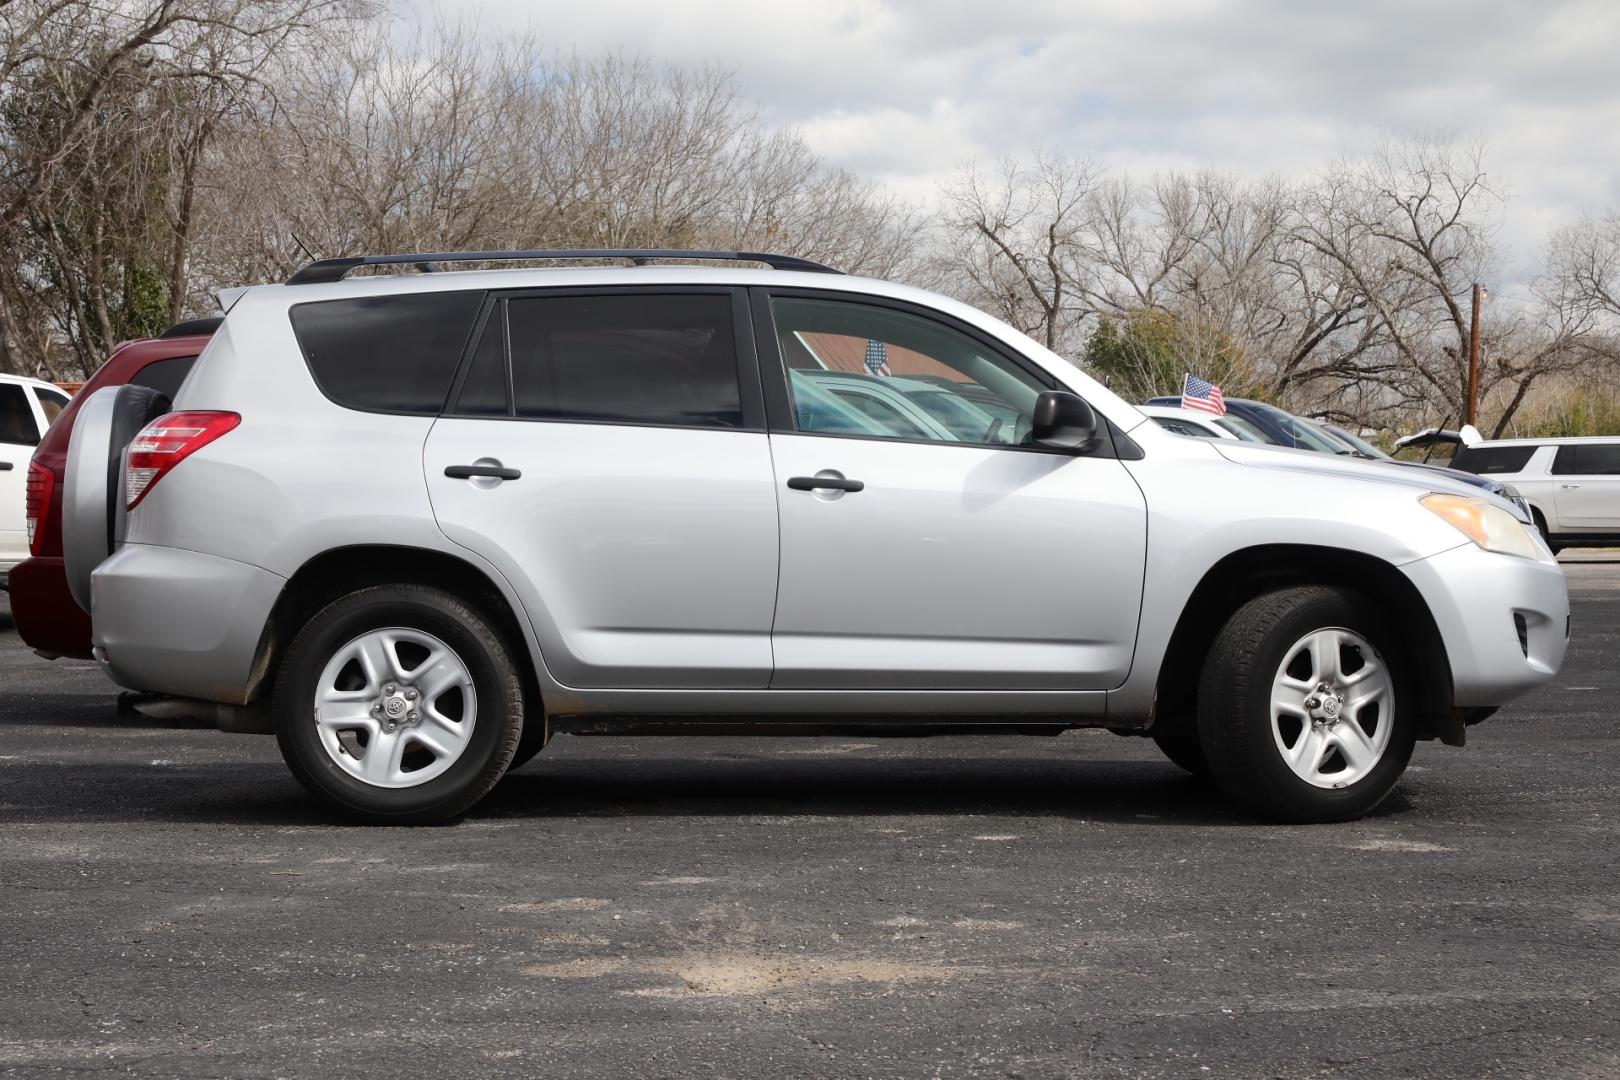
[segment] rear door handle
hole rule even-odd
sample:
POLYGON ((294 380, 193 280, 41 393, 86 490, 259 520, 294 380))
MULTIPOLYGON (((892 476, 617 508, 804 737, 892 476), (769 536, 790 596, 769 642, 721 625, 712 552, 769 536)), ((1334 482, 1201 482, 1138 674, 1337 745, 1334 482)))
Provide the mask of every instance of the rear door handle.
POLYGON ((445 477, 460 479, 487 478, 503 480, 515 480, 521 478, 521 470, 491 465, 454 465, 444 468, 445 477))
POLYGON ((1578 489, 1582 486, 1577 483, 1563 483, 1559 486, 1563 489, 1578 489))
POLYGON ((858 492, 863 490, 865 485, 862 481, 839 477, 817 476, 793 477, 787 481, 788 488, 799 491, 836 490, 848 492, 858 492))

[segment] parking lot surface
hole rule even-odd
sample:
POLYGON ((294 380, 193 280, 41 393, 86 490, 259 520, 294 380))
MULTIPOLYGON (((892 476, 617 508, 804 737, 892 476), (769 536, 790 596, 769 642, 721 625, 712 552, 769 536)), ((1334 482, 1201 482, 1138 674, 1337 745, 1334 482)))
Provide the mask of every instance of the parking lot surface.
POLYGON ((1088 731, 1055 738, 561 738, 458 825, 418 830, 332 826, 284 770, 273 740, 115 714, 111 687, 91 664, 40 661, 19 644, 0 594, 0 1075, 763 1077, 1613 1076, 1620 1073, 1620 744, 1620 554, 1566 555, 1576 631, 1560 681, 1471 730, 1466 750, 1421 743, 1406 778, 1374 817, 1348 826, 1282 827, 1245 818, 1159 756, 1150 742, 1088 731))

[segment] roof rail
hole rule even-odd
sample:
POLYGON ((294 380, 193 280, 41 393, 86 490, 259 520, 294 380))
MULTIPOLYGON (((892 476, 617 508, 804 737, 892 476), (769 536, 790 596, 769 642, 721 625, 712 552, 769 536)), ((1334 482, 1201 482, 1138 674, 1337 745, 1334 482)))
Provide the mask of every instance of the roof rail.
POLYGON ((375 255, 321 259, 307 263, 288 279, 288 285, 335 282, 342 280, 350 271, 363 266, 412 265, 431 272, 439 263, 513 261, 623 259, 639 265, 652 261, 679 260, 741 261, 762 263, 774 269, 840 274, 840 271, 816 262, 791 256, 756 252, 666 249, 562 249, 375 255))

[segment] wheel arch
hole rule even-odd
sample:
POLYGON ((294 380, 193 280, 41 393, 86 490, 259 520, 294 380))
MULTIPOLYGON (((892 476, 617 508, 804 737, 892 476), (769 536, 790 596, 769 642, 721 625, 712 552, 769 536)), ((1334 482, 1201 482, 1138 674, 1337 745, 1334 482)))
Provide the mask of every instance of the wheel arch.
POLYGON ((363 544, 330 549, 307 559, 287 581, 267 619, 256 650, 247 692, 248 703, 265 697, 274 683, 281 658, 296 633, 318 610, 339 597, 361 588, 382 584, 411 583, 445 589, 480 608, 496 624, 521 671, 526 699, 538 703, 542 701, 535 648, 513 601, 492 575, 464 558, 442 551, 414 546, 363 544))
POLYGON ((1277 589, 1301 585, 1326 585, 1363 595, 1389 613, 1389 624, 1411 656, 1418 677, 1419 737, 1460 743, 1464 724, 1453 708, 1453 686, 1449 660, 1439 629, 1419 590, 1397 567, 1375 556, 1346 549, 1310 545, 1278 544, 1242 548, 1223 557, 1206 572, 1189 596, 1173 630, 1157 676, 1151 730, 1169 732, 1191 727, 1196 709, 1198 674, 1219 630, 1237 609, 1254 597, 1277 589))

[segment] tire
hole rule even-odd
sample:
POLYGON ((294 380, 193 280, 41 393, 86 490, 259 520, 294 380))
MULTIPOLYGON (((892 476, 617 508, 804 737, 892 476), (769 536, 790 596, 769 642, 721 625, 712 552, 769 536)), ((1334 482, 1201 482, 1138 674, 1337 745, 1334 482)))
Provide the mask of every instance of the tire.
POLYGON ((1370 601, 1332 588, 1311 586, 1283 589, 1254 598, 1234 613, 1219 633, 1203 665, 1198 692, 1198 733, 1212 778, 1234 800, 1266 816, 1298 824, 1351 821, 1368 813, 1391 791, 1410 760, 1416 733, 1415 683, 1398 640, 1370 601), (1274 699, 1288 703, 1274 708, 1274 699))
POLYGON ((1196 731, 1188 731, 1164 734, 1155 734, 1151 737, 1158 747, 1173 764, 1198 777, 1207 777, 1209 773, 1209 766, 1196 731))
POLYGON ((277 673, 272 706, 278 743, 288 767, 308 791, 349 818, 372 824, 420 825, 442 822, 465 812, 493 788, 512 763, 523 733, 524 699, 520 674, 499 632, 477 609, 450 592, 420 585, 398 584, 365 588, 338 599, 313 615, 292 641, 277 673))
POLYGON ((88 614, 91 605, 90 583, 93 570, 112 554, 122 539, 125 513, 121 469, 124 449, 142 427, 168 409, 168 398, 149 388, 129 384, 95 390, 81 403, 71 434, 63 482, 62 525, 64 569, 73 599, 88 614))
POLYGON ((513 758, 507 769, 508 774, 526 764, 541 752, 549 742, 550 735, 549 726, 542 717, 526 721, 513 758))
POLYGON ((1556 556, 1563 548, 1559 545, 1554 543, 1543 514, 1538 510, 1532 510, 1532 517, 1535 525, 1552 554, 1556 556))

